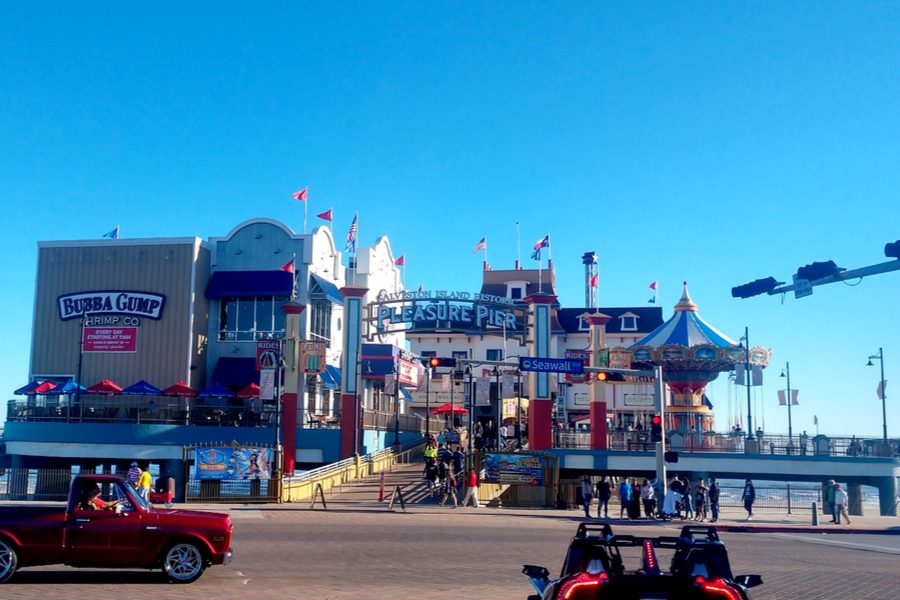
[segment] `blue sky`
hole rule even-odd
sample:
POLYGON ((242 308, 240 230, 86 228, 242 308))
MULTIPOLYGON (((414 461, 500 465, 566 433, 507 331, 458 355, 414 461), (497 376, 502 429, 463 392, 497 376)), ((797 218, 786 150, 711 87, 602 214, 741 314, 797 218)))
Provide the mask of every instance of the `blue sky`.
MULTIPOLYGON (((735 340, 750 326, 752 342, 775 350, 761 399, 768 431, 787 431, 786 413, 776 405, 777 375, 787 360, 802 404, 794 409, 794 429, 813 431, 812 415, 818 415, 822 432, 881 434, 877 370, 863 365, 883 345, 889 390, 900 390, 900 328, 896 315, 900 273, 867 278, 857 288, 839 284, 817 288, 812 298, 731 299, 730 287, 770 275, 787 281, 801 264, 832 259, 847 269, 882 262, 883 243, 900 239, 900 5, 889 3, 556 3, 268 3, 264 6, 227 2, 167 6, 147 3, 91 3, 0 6, 0 175, 6 256, 0 263, 0 321, 6 342, 0 348, 0 389, 8 396, 27 380, 37 240, 97 238, 120 223, 123 237, 220 236, 245 219, 267 215, 302 231, 302 207, 289 194, 309 185, 310 215, 335 207, 339 239, 358 210, 362 245, 388 234, 397 255, 406 253, 408 287, 473 290, 480 284, 481 257, 471 249, 486 234, 492 266, 509 269, 516 257, 516 221, 521 223, 523 261, 534 241, 550 233, 561 301, 568 307, 583 303, 582 252, 599 253, 601 305, 644 306, 657 279, 667 319, 686 279, 703 318, 735 340)), ((722 378, 710 388, 721 424, 727 416, 728 387, 722 378)), ((889 394, 889 427, 900 415, 889 394)))

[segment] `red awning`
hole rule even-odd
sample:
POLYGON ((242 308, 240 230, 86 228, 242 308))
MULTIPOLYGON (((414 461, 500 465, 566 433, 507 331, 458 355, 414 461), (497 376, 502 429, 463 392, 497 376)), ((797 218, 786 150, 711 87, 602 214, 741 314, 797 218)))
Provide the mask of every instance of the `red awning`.
POLYGON ((467 414, 468 410, 459 405, 452 405, 449 403, 433 409, 429 413, 431 414, 450 414, 452 409, 453 414, 467 414))
POLYGON ((186 397, 195 397, 198 392, 183 382, 179 382, 174 385, 163 390, 163 395, 186 397))
POLYGON ((103 381, 87 388, 86 393, 101 394, 115 394, 122 391, 122 388, 109 380, 103 380, 103 381))
POLYGON ((254 398, 258 398, 260 393, 260 388, 255 384, 251 383, 245 387, 236 394, 237 398, 247 399, 254 398))

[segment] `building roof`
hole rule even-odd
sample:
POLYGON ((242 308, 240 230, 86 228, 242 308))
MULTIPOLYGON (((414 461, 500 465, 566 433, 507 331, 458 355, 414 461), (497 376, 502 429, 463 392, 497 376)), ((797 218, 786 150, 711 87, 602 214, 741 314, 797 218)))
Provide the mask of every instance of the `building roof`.
POLYGON ((526 282, 525 296, 540 293, 555 295, 555 272, 552 268, 540 270, 540 278, 538 269, 500 270, 484 270, 481 294, 507 297, 506 284, 510 282, 526 282), (539 289, 539 277, 541 285, 539 289))
POLYGON ((697 306, 690 298, 685 281, 682 297, 674 308, 674 315, 665 323, 656 328, 653 332, 637 342, 634 346, 641 345, 656 347, 668 344, 673 344, 688 347, 709 344, 725 348, 738 344, 717 330, 702 319, 697 312, 697 306))
POLYGON ((652 331, 663 324, 662 311, 661 307, 602 307, 600 308, 560 308, 557 314, 560 324, 567 334, 586 333, 588 329, 581 329, 579 316, 585 313, 599 312, 612 318, 606 326, 606 334, 639 335, 652 331), (637 330, 629 330, 625 331, 621 330, 622 321, 620 317, 626 314, 636 316, 637 330))

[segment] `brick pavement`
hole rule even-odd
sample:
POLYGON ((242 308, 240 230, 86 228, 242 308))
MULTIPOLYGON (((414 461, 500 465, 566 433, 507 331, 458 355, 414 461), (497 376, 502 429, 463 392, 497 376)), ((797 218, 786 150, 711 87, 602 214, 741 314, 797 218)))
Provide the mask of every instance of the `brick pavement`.
MULTIPOLYGON (((543 564, 554 572, 559 568, 565 548, 580 519, 577 511, 436 508, 427 502, 412 506, 407 513, 387 513, 384 508, 335 504, 327 510, 306 510, 306 504, 229 507, 235 522, 235 560, 229 567, 211 567, 197 583, 187 586, 169 585, 157 573, 137 572, 84 571, 58 567, 22 570, 8 585, 0 586, 0 598, 35 599, 96 597, 135 592, 161 600, 179 598, 214 598, 218 600, 261 598, 343 599, 364 597, 370 600, 420 598, 427 595, 523 600, 530 592, 530 585, 520 571, 523 564, 543 564)), ((760 573, 766 582, 753 596, 758 599, 897 598, 900 584, 896 555, 806 543, 765 534, 724 534, 737 573, 760 573)), ((615 529, 642 535, 659 535, 672 526, 612 522, 615 529)))

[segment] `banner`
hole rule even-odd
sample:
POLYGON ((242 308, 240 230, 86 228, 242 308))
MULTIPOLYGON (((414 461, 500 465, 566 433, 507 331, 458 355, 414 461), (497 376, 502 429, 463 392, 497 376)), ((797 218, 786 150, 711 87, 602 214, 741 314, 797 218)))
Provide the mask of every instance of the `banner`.
POLYGON ((270 467, 273 462, 273 450, 269 448, 247 447, 221 448, 199 448, 195 449, 196 479, 238 480, 261 480, 270 478, 270 467))
POLYGON ((275 369, 263 369, 260 373, 260 391, 259 398, 262 400, 271 400, 275 398, 275 369))
POLYGON ((274 369, 279 366, 281 350, 281 341, 257 341, 257 361, 256 370, 261 371, 264 369, 274 369))
POLYGON ((384 394, 393 395, 396 387, 394 374, 389 373, 384 375, 384 394))
POLYGON ((82 352, 87 353, 135 353, 137 328, 131 327, 110 328, 106 327, 83 327, 83 339, 82 352))
POLYGON ((614 348, 609 353, 609 367, 613 369, 621 369, 628 370, 632 368, 631 362, 632 356, 630 352, 622 348, 614 348))
POLYGON ((490 406, 490 378, 486 377, 479 377, 475 379, 476 389, 475 406, 490 406))
POLYGON ((504 374, 501 379, 502 383, 502 398, 507 399, 516 397, 515 390, 515 376, 511 374, 504 374))
POLYGON ((542 457, 516 454, 485 454, 484 459, 485 482, 503 484, 524 484, 536 486, 543 485, 544 462, 542 457))
POLYGON ((305 342, 300 344, 300 371, 307 374, 317 374, 325 371, 326 361, 326 343, 305 342))
MULTIPOLYGON (((582 360, 585 366, 590 366, 590 352, 583 350, 564 350, 564 358, 568 360, 582 360)), ((580 374, 566 374, 565 377, 566 382, 571 383, 584 383, 587 378, 587 373, 582 373, 580 374)))
POLYGON ((452 388, 452 376, 449 374, 443 374, 442 377, 442 391, 447 393, 451 392, 452 388))

